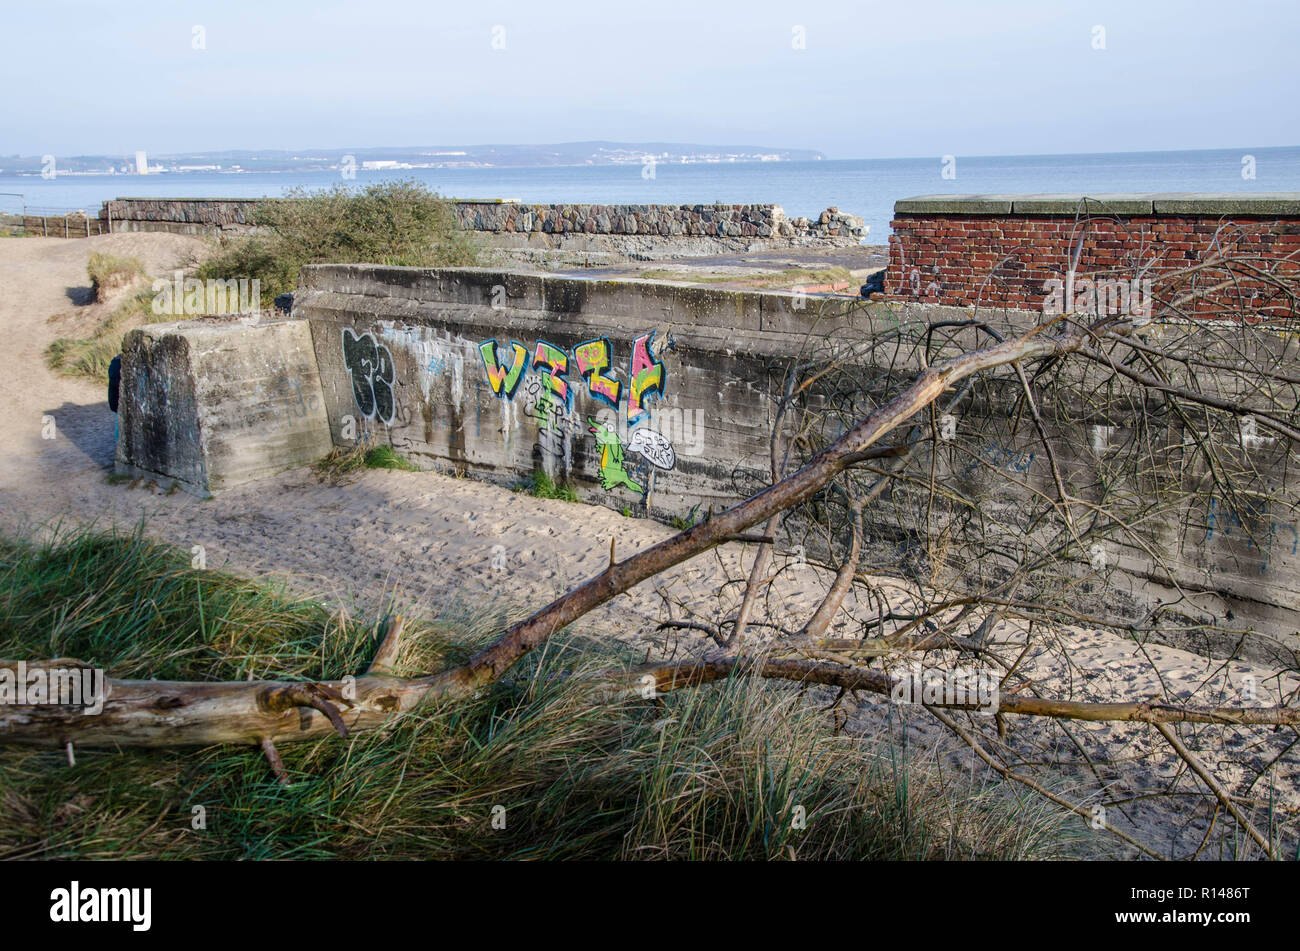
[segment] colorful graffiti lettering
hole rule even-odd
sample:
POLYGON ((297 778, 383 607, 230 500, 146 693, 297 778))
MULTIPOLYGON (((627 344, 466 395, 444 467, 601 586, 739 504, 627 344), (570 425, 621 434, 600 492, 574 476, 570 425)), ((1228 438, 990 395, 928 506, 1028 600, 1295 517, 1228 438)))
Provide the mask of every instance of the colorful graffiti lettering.
POLYGON ((600 451, 599 465, 602 488, 607 491, 623 486, 638 494, 643 492, 642 486, 630 477, 624 466, 623 448, 616 433, 608 427, 588 417, 589 431, 596 436, 596 441, 600 451))
POLYGON ((666 373, 663 363, 655 357, 650 345, 654 336, 652 332, 637 337, 634 341, 629 367, 629 378, 627 408, 627 418, 629 425, 641 419, 646 413, 645 401, 652 395, 663 397, 666 373))
MULTIPOLYGON (((663 397, 667 374, 663 362, 655 356, 652 345, 655 334, 651 331, 634 339, 629 365, 629 380, 626 388, 627 418, 629 424, 637 422, 649 412, 645 401, 653 396, 663 397)), ((612 351, 608 338, 595 338, 578 344, 574 350, 574 361, 590 396, 616 409, 624 390, 623 382, 614 375, 612 351)), ((493 392, 503 398, 513 397, 529 366, 529 351, 516 341, 510 341, 512 357, 508 364, 502 359, 501 348, 495 340, 488 340, 479 347, 493 392)), ((572 409, 573 391, 569 384, 569 351, 544 340, 538 340, 531 356, 532 367, 540 374, 548 390, 568 408, 572 409)))
POLYGON ((602 401, 611 407, 617 408, 622 387, 622 383, 617 378, 605 375, 604 371, 610 369, 612 362, 610 342, 607 338, 599 338, 579 343, 573 351, 580 375, 586 380, 588 390, 592 397, 602 401))
POLYGON ((501 348, 494 338, 481 344, 479 349, 493 392, 499 397, 505 399, 512 398, 528 367, 529 356, 526 347, 515 341, 511 341, 509 345, 512 355, 508 366, 501 361, 501 348))
POLYGON ((370 332, 358 336, 345 327, 342 331, 343 362, 351 375, 354 398, 363 416, 368 419, 376 418, 386 424, 390 424, 394 416, 395 404, 393 388, 395 369, 391 354, 385 346, 379 343, 370 332))
MULTIPOLYGON (((538 422, 538 442, 545 465, 562 460, 566 472, 571 466, 572 442, 581 432, 581 416, 573 412, 575 386, 572 381, 581 378, 590 397, 604 406, 597 415, 614 417, 613 425, 588 419, 599 450, 601 483, 606 490, 621 486, 640 493, 645 490, 627 473, 624 452, 639 454, 650 467, 666 470, 676 467, 676 452, 671 439, 658 427, 644 422, 649 417, 648 399, 664 396, 667 370, 653 349, 653 331, 635 338, 628 366, 628 381, 621 380, 614 366, 613 351, 607 336, 583 340, 571 352, 541 338, 530 352, 513 340, 509 354, 492 339, 479 345, 489 382, 495 395, 511 400, 522 387, 523 414, 538 422), (625 447, 622 435, 638 422, 643 422, 625 447), (570 359, 577 373, 570 377, 570 359), (620 418, 620 402, 625 409, 620 418)), ((509 433, 510 424, 503 404, 503 432, 509 433)), ((702 424, 697 422, 696 436, 702 435, 702 424)))
POLYGON ((567 410, 572 404, 572 394, 567 381, 568 365, 568 353, 544 340, 538 340, 533 357, 534 367, 540 375, 549 394, 567 410))

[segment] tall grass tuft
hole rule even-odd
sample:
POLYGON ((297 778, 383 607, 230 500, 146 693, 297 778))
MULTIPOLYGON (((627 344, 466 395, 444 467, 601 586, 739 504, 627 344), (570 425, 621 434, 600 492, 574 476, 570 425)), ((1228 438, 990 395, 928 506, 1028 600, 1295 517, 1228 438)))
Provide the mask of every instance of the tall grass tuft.
POLYGON ((103 301, 109 292, 129 285, 145 276, 144 265, 140 258, 119 256, 100 251, 92 254, 87 262, 87 271, 96 300, 103 301))
POLYGON ((577 502, 582 501, 577 491, 571 484, 562 481, 557 483, 544 469, 538 468, 515 489, 525 491, 537 498, 558 500, 570 502, 577 502))
MULTIPOLYGON (((372 858, 813 859, 1050 858, 1075 848, 1057 815, 970 780, 949 781, 885 743, 835 733, 820 712, 793 687, 739 680, 653 699, 608 696, 598 675, 629 660, 577 635, 568 635, 472 701, 435 701, 387 729, 279 748, 294 784, 280 787, 257 749, 224 746, 192 750, 79 750, 72 768, 62 752, 0 747, 0 857, 83 858, 372 858), (203 807, 205 829, 192 828, 195 806, 203 807)), ((373 650, 375 628, 312 600, 215 571, 192 570, 185 554, 131 535, 75 533, 44 542, 0 541, 0 657, 74 656, 106 667, 112 676, 170 679, 334 678, 363 669, 373 650)), ((430 671, 460 661, 508 623, 504 611, 452 603, 440 616, 410 624, 411 642, 400 662, 407 671, 430 671)))

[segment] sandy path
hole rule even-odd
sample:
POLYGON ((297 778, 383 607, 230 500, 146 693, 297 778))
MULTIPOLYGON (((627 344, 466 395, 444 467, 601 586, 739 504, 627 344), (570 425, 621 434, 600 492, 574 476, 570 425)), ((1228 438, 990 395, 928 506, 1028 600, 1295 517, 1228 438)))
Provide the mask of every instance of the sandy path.
MULTIPOLYGON (((309 470, 297 470, 202 501, 181 492, 169 495, 157 487, 110 485, 114 424, 101 386, 56 376, 45 367, 42 351, 69 321, 48 321, 85 298, 85 262, 95 249, 142 256, 151 273, 163 273, 201 246, 191 237, 139 233, 78 240, 0 239, 0 325, 7 329, 10 354, 0 387, 6 409, 0 419, 0 532, 46 527, 58 521, 132 526, 145 519, 149 535, 186 549, 203 545, 208 568, 227 567, 244 575, 284 577, 296 588, 372 612, 388 599, 435 609, 453 597, 481 602, 495 598, 514 613, 538 606, 605 567, 612 537, 621 559, 673 534, 658 523, 626 518, 604 507, 540 500, 490 485, 423 472, 369 471, 342 487, 323 484, 309 470), (58 437, 42 439, 42 419, 54 418, 58 437)), ((1189 652, 1162 647, 1142 649, 1108 631, 1069 631, 1069 649, 1034 654, 1024 668, 1052 695, 1089 699, 1145 699, 1161 695, 1161 677, 1175 697, 1196 690, 1199 701, 1235 702, 1244 676, 1255 677, 1262 704, 1297 685, 1296 677, 1238 661, 1224 667, 1189 652)), ((1125 756, 1124 767, 1104 772, 1110 797, 1141 797, 1173 775, 1176 766, 1153 731, 1143 726, 1076 724, 1072 729, 1090 757, 1125 756)), ((1111 821, 1184 853, 1195 848, 1205 815, 1190 799, 1155 799, 1110 814, 1111 821)), ((739 577, 741 546, 731 545, 659 579, 715 619, 730 606, 716 597, 728 574, 739 577)), ((584 619, 581 626, 595 634, 644 642, 665 608, 649 581, 584 619)), ((1028 758, 1052 761, 1078 802, 1098 794, 1098 783, 1079 761, 1079 750, 1051 724, 1017 725, 1028 758)), ((1219 778, 1232 783, 1245 775, 1244 764, 1282 754, 1291 732, 1264 735, 1216 728, 1201 731, 1199 742, 1212 744, 1219 778)), ((1279 809, 1294 818, 1300 808, 1300 764, 1294 751, 1281 758, 1275 776, 1279 809)), ((815 569, 785 575, 792 582, 776 592, 776 604, 805 601, 817 589, 815 569)), ((920 713, 903 717, 915 742, 952 751, 954 744, 920 713)), ((880 729, 889 708, 878 698, 866 698, 851 720, 860 731, 880 729)), ((997 634, 1012 640, 1024 633, 1008 623, 997 634)), ((948 753, 948 761, 969 765, 970 753, 948 753)))

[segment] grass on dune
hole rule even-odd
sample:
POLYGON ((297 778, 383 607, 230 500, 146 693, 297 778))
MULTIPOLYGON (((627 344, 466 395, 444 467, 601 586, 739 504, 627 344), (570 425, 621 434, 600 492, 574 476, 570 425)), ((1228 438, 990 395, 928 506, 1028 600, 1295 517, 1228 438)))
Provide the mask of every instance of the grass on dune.
POLYGON ((96 299, 101 301, 106 292, 117 288, 124 287, 145 276, 144 264, 139 257, 126 257, 100 251, 91 254, 87 264, 87 273, 92 283, 92 288, 96 299))
POLYGON ((60 337, 47 346, 45 353, 47 365, 61 375, 87 377, 98 382, 107 381, 109 362, 120 353, 123 338, 128 331, 142 325, 175 320, 171 315, 155 315, 152 306, 155 296, 151 287, 145 286, 128 295, 85 338, 60 337))
MULTIPOLYGON (((235 747, 163 750, 77 750, 74 768, 62 752, 0 746, 0 857, 79 858, 574 858, 591 859, 1038 858, 1065 855, 1078 845, 1059 816, 1004 789, 926 769, 891 746, 832 732, 825 716, 795 688, 740 680, 651 699, 598 693, 586 675, 628 660, 573 634, 523 663, 507 678, 473 701, 438 701, 380 731, 279 746, 294 785, 279 786, 258 749, 235 747)), ((107 668, 111 676, 169 679, 335 678, 362 670, 374 649, 375 625, 258 583, 190 567, 188 555, 135 536, 77 533, 46 542, 0 541, 0 658, 74 656, 107 668)), ((413 621, 402 666, 410 672, 436 670, 459 660, 502 629, 503 613, 451 606, 438 618, 413 621)))

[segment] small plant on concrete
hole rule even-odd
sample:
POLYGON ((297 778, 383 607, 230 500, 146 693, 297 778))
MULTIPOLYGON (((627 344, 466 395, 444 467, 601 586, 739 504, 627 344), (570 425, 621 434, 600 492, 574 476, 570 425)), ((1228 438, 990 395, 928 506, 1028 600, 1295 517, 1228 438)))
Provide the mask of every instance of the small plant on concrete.
POLYGON ((418 471, 418 466, 386 444, 375 445, 372 439, 360 439, 352 447, 337 447, 313 466, 323 480, 336 484, 365 469, 393 469, 405 471, 418 471))
POLYGON ((671 520, 671 525, 679 531, 685 531, 693 527, 696 523, 698 512, 700 506, 698 504, 691 509, 687 516, 673 516, 671 520))

